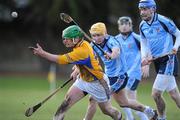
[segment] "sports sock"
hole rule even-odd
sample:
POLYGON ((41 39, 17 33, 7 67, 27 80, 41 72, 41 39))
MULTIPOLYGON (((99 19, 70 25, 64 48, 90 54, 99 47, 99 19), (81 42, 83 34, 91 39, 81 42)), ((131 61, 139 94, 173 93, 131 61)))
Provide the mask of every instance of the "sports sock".
POLYGON ((125 112, 125 117, 126 119, 124 120, 134 120, 134 117, 130 108, 125 107, 124 109, 123 107, 124 114, 125 112))
POLYGON ((135 111, 136 115, 142 120, 149 120, 146 114, 142 112, 138 111, 135 111))

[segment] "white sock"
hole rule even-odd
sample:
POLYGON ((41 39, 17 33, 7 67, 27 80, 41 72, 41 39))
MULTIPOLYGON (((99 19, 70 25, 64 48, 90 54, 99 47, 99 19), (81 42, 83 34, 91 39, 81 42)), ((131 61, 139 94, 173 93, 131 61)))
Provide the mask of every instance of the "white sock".
POLYGON ((138 111, 135 112, 138 117, 142 120, 149 120, 146 114, 142 112, 138 111))
POLYGON ((127 107, 123 108, 124 114, 125 112, 126 120, 134 120, 134 117, 130 108, 125 108, 127 107))

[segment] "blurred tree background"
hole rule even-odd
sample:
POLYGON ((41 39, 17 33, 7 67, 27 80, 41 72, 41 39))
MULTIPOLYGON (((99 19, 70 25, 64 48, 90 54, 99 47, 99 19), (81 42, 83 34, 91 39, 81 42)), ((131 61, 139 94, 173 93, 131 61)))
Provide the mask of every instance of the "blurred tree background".
MULTIPOLYGON (((138 8, 138 0, 0 0, 0 73, 9 72, 36 72, 45 71, 49 70, 49 62, 34 56, 32 54, 28 49, 28 46, 34 46, 37 42, 41 44, 44 49, 52 53, 58 54, 62 54, 68 50, 63 45, 61 39, 61 33, 64 28, 69 25, 60 20, 59 12, 63 12, 69 14, 87 33, 91 25, 96 22, 101 21, 107 25, 108 33, 114 35, 118 34, 117 25, 117 21, 120 16, 130 16, 133 20, 135 32, 139 33, 138 28, 140 21, 139 13, 138 8), (14 19, 11 15, 12 11, 17 11, 18 17, 14 19)), ((179 11, 180 1, 178 0, 156 0, 158 13, 159 13, 173 19, 177 26, 180 28, 180 9, 179 11)), ((68 72, 69 68, 62 65, 59 71, 63 69, 68 72)))

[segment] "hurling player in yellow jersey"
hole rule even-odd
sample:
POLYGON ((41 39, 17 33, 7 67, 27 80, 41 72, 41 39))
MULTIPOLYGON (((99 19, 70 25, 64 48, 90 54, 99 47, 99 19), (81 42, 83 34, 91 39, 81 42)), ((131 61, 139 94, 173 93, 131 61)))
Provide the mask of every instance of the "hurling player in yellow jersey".
POLYGON ((108 79, 105 75, 100 65, 99 66, 99 61, 97 60, 92 48, 89 43, 83 40, 83 34, 78 26, 74 25, 68 27, 63 31, 62 36, 64 45, 69 48, 73 48, 74 49, 70 52, 63 55, 56 55, 49 53, 42 49, 42 47, 38 44, 37 43, 37 47, 33 49, 33 53, 36 55, 56 63, 61 64, 74 64, 80 73, 80 76, 74 83, 70 88, 67 93, 64 100, 56 112, 53 120, 63 120, 65 115, 65 113, 70 107, 83 98, 86 94, 90 94, 94 99, 98 101, 98 104, 103 113, 111 117, 115 120, 121 120, 121 113, 119 112, 114 108, 112 106, 109 100, 109 86, 108 79))

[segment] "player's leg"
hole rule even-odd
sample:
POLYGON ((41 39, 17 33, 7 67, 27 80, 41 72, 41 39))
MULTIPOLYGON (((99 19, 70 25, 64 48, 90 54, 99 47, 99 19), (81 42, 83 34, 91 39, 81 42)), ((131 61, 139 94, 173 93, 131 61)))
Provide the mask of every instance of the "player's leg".
POLYGON ((161 118, 165 119, 166 117, 166 106, 165 101, 162 95, 163 93, 166 89, 168 85, 167 82, 168 82, 167 80, 167 76, 168 75, 158 74, 153 85, 152 92, 152 96, 156 104, 156 105, 158 112, 158 117, 161 118))
POLYGON ((89 98, 89 102, 88 107, 86 113, 86 114, 83 120, 92 120, 94 115, 95 115, 96 110, 97 106, 97 102, 90 96, 89 98))
MULTIPOLYGON (((120 117, 121 117, 121 113, 119 112, 113 107, 112 106, 109 99, 106 94, 105 90, 98 80, 97 80, 90 82, 86 82, 85 85, 86 83, 85 88, 87 93, 91 95, 94 100, 96 100, 99 106, 103 113, 111 117, 115 120, 121 120, 120 117)), ((109 87, 109 80, 106 76, 105 74, 104 76, 104 79, 107 83, 109 87)))
POLYGON ((153 85, 152 94, 153 97, 157 107, 159 115, 158 116, 158 120, 160 117, 160 120, 166 120, 166 107, 165 102, 163 98, 162 94, 165 90, 170 92, 172 90, 176 87, 176 84, 175 79, 173 75, 177 75, 178 67, 178 61, 176 55, 169 55, 158 59, 154 61, 156 70, 157 74, 158 73, 154 83, 153 85))
POLYGON ((131 100, 127 98, 125 92, 124 92, 125 90, 123 89, 119 91, 117 92, 119 93, 113 93, 113 97, 116 101, 121 107, 128 107, 138 111, 144 112, 148 117, 148 118, 154 120, 152 119, 156 118, 156 114, 152 108, 148 106, 144 106, 144 105, 135 100, 131 100))
POLYGON ((71 87, 67 93, 65 98, 64 100, 59 107, 56 113, 55 114, 54 119, 52 120, 63 120, 65 115, 65 113, 71 106, 77 102, 82 98, 85 96, 84 92, 77 87, 73 85, 72 87, 71 85, 71 87))
POLYGON ((169 83, 167 88, 166 91, 168 91, 168 92, 173 100, 174 100, 178 108, 180 108, 180 95, 179 91, 177 87, 176 81, 174 76, 167 76, 168 81, 169 83))
MULTIPOLYGON (((133 90, 127 89, 128 94, 127 94, 129 99, 134 100, 136 100, 136 90, 133 90)), ((136 115, 142 120, 149 120, 147 116, 145 116, 147 115, 142 112, 138 111, 135 110, 136 115)), ((129 109, 130 109, 130 108, 129 107, 129 109)))
POLYGON ((117 109, 112 106, 110 100, 109 101, 103 102, 99 102, 98 104, 102 112, 107 115, 113 118, 113 120, 122 120, 122 114, 120 112, 119 113, 117 109))
POLYGON ((171 97, 175 102, 178 108, 180 109, 180 94, 178 88, 176 86, 176 88, 170 91, 169 92, 169 93, 171 97))
POLYGON ((111 89, 113 90, 113 94, 112 95, 113 97, 119 105, 119 106, 124 107, 128 107, 133 109, 136 110, 143 112, 149 117, 147 118, 154 120, 152 119, 156 118, 156 114, 153 110, 153 109, 147 106, 145 106, 137 101, 135 100, 129 100, 126 95, 125 89, 122 89, 127 85, 122 83, 125 82, 123 83, 127 83, 127 77, 124 77, 120 76, 119 79, 110 80, 111 89), (121 87, 118 86, 121 85, 121 87), (112 81, 114 82, 111 82, 112 81))
MULTIPOLYGON (((133 83, 132 79, 129 78, 125 89, 126 94, 128 98, 128 99, 132 99, 133 98, 134 100, 134 95, 130 90, 130 89, 132 86, 132 81, 133 83)), ((123 108, 122 108, 125 114, 126 118, 126 120, 134 120, 135 119, 132 112, 131 108, 125 107, 123 108)))
MULTIPOLYGON (((131 108, 125 107, 122 108, 125 114, 126 118, 126 120, 134 120, 135 119, 132 112, 131 108)), ((129 100, 130 98, 130 94, 128 89, 125 90, 125 91, 128 98, 129 100)), ((127 87, 127 86, 126 85, 126 87, 127 87)))
MULTIPOLYGON (((128 99, 132 100, 136 100, 137 98, 137 91, 136 90, 139 84, 140 80, 134 78, 130 78, 128 79, 128 83, 126 87, 126 88, 128 99)), ((135 112, 140 119, 143 120, 148 120, 148 118, 144 113, 139 111, 135 111, 135 112)))

